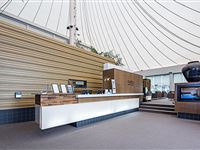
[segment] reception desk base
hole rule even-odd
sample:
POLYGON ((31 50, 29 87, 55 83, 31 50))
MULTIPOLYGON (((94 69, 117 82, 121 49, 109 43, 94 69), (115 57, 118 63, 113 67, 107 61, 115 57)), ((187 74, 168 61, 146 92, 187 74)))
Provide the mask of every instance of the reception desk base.
POLYGON ((178 112, 177 115, 178 118, 188 119, 195 120, 199 120, 200 122, 200 114, 195 114, 180 112, 178 112))
POLYGON ((36 108, 35 115, 36 121, 39 125, 40 129, 46 129, 63 125, 68 124, 75 123, 75 126, 79 127, 88 124, 96 122, 110 118, 128 113, 138 110, 139 106, 139 98, 132 98, 122 99, 118 100, 116 97, 116 100, 103 101, 91 102, 72 104, 62 105, 48 106, 44 106, 36 105, 35 110, 36 108))
POLYGON ((111 114, 106 115, 93 118, 81 121, 76 122, 72 124, 74 126, 78 128, 84 126, 95 123, 109 119, 119 116, 124 115, 126 114, 135 112, 139 110, 139 108, 135 108, 133 109, 127 110, 111 114))

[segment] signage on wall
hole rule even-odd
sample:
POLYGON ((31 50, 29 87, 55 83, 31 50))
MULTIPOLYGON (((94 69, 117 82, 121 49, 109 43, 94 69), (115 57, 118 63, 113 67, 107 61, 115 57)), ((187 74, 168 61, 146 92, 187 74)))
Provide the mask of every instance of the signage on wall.
POLYGON ((128 85, 133 86, 134 86, 134 81, 130 80, 128 80, 128 85))
POLYGON ((70 85, 71 85, 76 88, 87 88, 87 81, 85 80, 81 80, 69 79, 68 81, 70 85))
POLYGON ((116 92, 116 83, 115 79, 113 79, 111 80, 112 88, 112 93, 115 94, 116 92))

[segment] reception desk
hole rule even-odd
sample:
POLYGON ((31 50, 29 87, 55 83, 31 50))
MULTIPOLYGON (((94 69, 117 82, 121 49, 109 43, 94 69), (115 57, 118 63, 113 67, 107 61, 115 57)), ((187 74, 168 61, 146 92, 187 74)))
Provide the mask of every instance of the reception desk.
MULTIPOLYGON (((46 129, 72 123, 76 124, 77 127, 99 121, 114 117, 120 115, 132 112, 138 110, 139 106, 139 96, 143 95, 143 93, 127 93, 123 94, 102 94, 80 95, 75 95, 77 102, 73 99, 72 101, 73 96, 70 95, 70 100, 66 100, 69 96, 65 96, 61 95, 62 98, 57 97, 60 101, 65 101, 66 103, 59 102, 54 105, 53 104, 49 105, 43 102, 46 105, 42 105, 42 100, 49 100, 48 95, 36 95, 36 105, 35 110, 36 108, 35 115, 36 121, 39 125, 40 129, 46 129), (42 99, 44 97, 47 99, 42 99)), ((55 96, 53 97, 54 101, 57 101, 55 96)))

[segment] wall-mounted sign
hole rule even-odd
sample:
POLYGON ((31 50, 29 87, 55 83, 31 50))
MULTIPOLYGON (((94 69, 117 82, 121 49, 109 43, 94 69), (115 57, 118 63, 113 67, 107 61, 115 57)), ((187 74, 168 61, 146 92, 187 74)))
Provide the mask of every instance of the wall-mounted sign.
POLYGON ((85 80, 78 80, 70 79, 68 80, 70 85, 71 85, 75 88, 87 88, 87 81, 85 80))

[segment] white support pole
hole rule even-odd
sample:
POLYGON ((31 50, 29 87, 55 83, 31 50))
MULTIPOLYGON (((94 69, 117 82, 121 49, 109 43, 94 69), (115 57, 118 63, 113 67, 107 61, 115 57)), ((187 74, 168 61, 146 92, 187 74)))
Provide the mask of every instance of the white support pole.
POLYGON ((172 72, 169 73, 170 85, 169 84, 170 91, 174 91, 174 77, 172 72))
POLYGON ((70 0, 70 7, 69 5, 70 9, 69 7, 70 18, 69 33, 70 34, 69 37, 70 45, 76 45, 76 0, 70 0))

